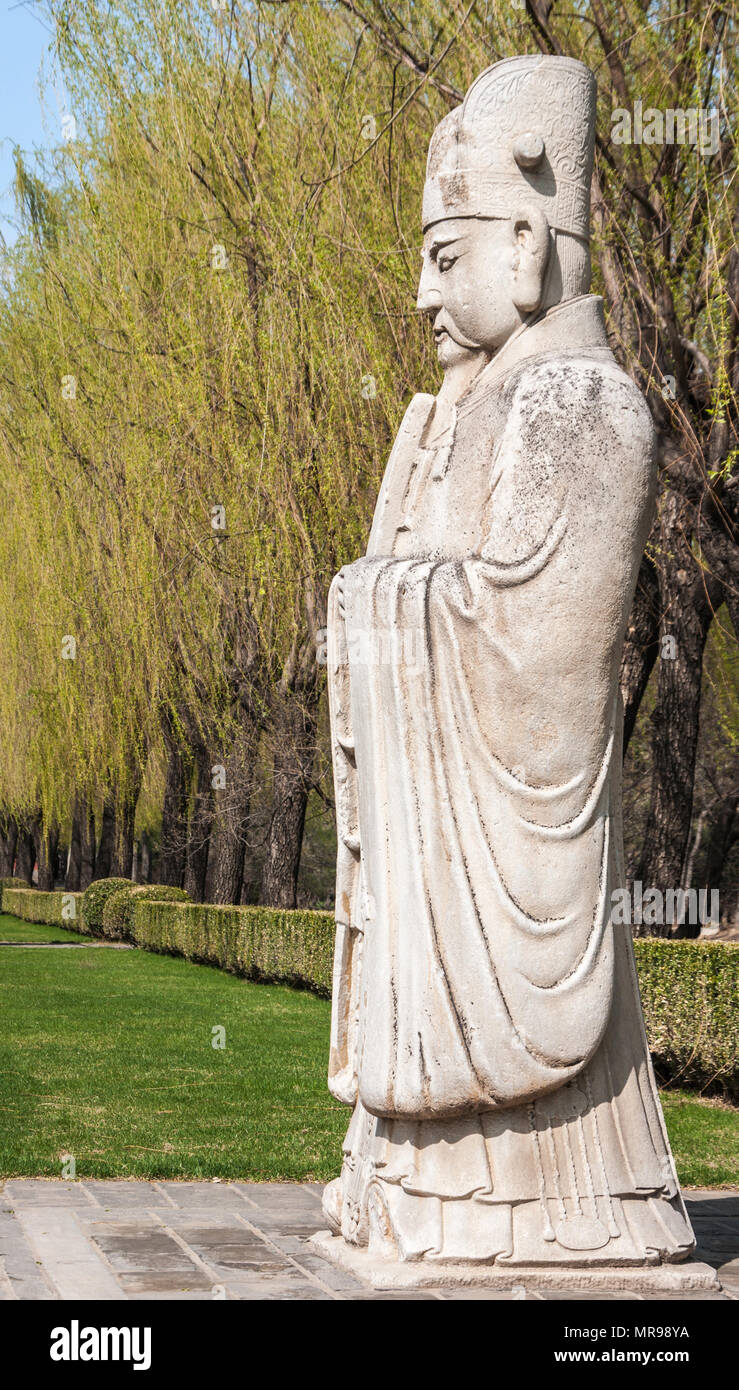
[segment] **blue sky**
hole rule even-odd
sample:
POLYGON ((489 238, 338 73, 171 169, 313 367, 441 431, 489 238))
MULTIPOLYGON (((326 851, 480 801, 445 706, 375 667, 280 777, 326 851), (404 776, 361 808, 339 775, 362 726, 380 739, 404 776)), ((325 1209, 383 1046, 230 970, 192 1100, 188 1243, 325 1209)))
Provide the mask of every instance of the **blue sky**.
POLYGON ((20 4, 15 0, 0 0, 0 231, 8 243, 13 240, 14 203, 10 189, 13 176, 13 148, 16 144, 30 154, 35 147, 58 144, 61 139, 61 118, 64 107, 62 89, 53 79, 51 56, 47 52, 51 37, 40 8, 35 0, 20 4), (43 105, 39 88, 39 77, 43 65, 46 82, 43 105))

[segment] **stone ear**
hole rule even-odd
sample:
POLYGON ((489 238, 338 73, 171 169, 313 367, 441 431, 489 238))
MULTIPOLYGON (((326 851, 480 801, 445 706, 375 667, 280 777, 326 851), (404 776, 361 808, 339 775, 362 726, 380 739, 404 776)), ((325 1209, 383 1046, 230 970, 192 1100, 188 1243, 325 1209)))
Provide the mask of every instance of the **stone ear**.
POLYGON ((519 311, 529 313, 535 310, 541 302, 550 247, 549 223, 544 213, 535 205, 528 204, 515 209, 510 218, 511 233, 515 246, 512 268, 514 302, 519 311))
POLYGON ((517 164, 522 170, 530 171, 539 168, 543 160, 545 152, 544 142, 538 133, 527 131, 517 137, 513 146, 513 154, 517 164))

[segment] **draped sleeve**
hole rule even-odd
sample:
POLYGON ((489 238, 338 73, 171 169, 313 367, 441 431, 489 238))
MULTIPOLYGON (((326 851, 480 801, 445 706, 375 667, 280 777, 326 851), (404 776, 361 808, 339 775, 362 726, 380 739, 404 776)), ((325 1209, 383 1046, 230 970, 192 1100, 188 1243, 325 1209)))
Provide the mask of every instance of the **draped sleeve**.
MULTIPOLYGON (((343 789, 340 760, 336 783, 341 855, 347 855, 337 919, 349 921, 355 961, 337 943, 337 1019, 345 1045, 336 1055, 332 1088, 349 1095, 344 1081, 349 1065, 363 1108, 379 1116, 430 1118, 516 1105, 554 1090, 579 1073, 596 1051, 608 1024, 613 988, 611 811, 618 654, 630 581, 618 559, 618 517, 628 526, 649 468, 637 429, 630 434, 633 469, 605 484, 594 508, 585 440, 594 438, 592 411, 626 407, 632 398, 617 377, 583 367, 564 379, 560 363, 554 381, 543 367, 525 376, 509 406, 505 427, 491 455, 483 537, 476 554, 368 556, 345 570, 345 621, 332 606, 334 666, 330 674, 333 738, 350 768, 351 796, 343 789)), ((474 420, 468 426, 467 448, 474 447, 474 420)))

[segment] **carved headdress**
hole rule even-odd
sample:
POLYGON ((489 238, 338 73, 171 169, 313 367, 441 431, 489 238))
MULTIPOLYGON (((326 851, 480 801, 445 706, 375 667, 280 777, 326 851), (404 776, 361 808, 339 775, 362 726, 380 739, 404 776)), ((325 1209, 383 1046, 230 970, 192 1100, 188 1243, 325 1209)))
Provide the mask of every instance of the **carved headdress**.
POLYGON ((596 83, 592 72, 578 60, 555 56, 524 56, 501 61, 483 72, 469 89, 462 105, 448 114, 436 128, 430 144, 423 200, 423 228, 443 219, 459 217, 507 218, 523 201, 536 204, 544 212, 552 229, 589 240, 589 201, 594 142, 596 83))

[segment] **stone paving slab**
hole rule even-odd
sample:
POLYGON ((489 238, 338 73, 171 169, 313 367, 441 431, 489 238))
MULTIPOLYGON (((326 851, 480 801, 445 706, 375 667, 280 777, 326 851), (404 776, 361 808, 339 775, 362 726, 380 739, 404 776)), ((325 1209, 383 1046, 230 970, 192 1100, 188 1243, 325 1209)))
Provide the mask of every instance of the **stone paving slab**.
POLYGON ((28 1300, 48 1301, 58 1296, 44 1272, 41 1262, 36 1259, 17 1220, 10 1212, 0 1210, 0 1265, 7 1281, 5 1294, 0 1297, 28 1300))
MULTIPOLYGON (((116 1181, 96 1180, 86 1186, 93 1189, 95 1204, 106 1210, 116 1211, 133 1207, 139 1209, 143 1207, 172 1209, 172 1202, 165 1192, 160 1189, 158 1184, 150 1183, 143 1184, 139 1181, 116 1181)), ((19 1180, 22 1191, 26 1192, 31 1180, 19 1180)), ((84 1185, 75 1183, 67 1185, 72 1189, 72 1199, 76 1198, 74 1190, 84 1185)), ((12 1180, 5 1185, 6 1194, 14 1188, 12 1180)), ((51 1183, 41 1183, 40 1188, 48 1191, 51 1183)), ((89 1201, 80 1205, 90 1205, 89 1201)))
POLYGON ((68 1300, 73 1298, 115 1300, 120 1299, 120 1287, 107 1265, 84 1235, 73 1210, 59 1206, 30 1206, 17 1209, 15 1214, 29 1249, 40 1263, 52 1287, 60 1298, 68 1300))
POLYGON ((308 1243, 309 1237, 326 1226, 320 1206, 321 1185, 213 1182, 79 1181, 8 1179, 0 1192, 0 1301, 57 1299, 299 1301, 472 1300, 476 1301, 547 1300, 739 1300, 739 1191, 686 1191, 685 1196, 699 1245, 694 1258, 717 1268, 723 1292, 669 1295, 623 1290, 572 1293, 565 1290, 501 1289, 427 1289, 401 1292, 377 1291, 322 1258, 308 1243))

